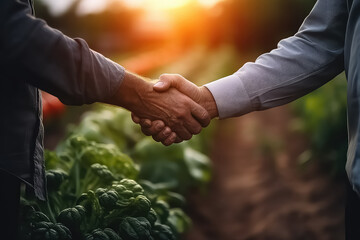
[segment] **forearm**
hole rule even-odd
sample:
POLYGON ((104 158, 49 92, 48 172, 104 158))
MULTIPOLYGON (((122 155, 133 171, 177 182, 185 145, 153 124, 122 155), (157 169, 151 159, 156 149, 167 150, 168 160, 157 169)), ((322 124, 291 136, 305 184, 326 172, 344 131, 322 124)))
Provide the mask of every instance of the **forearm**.
POLYGON ((13 0, 2 0, 0 4, 1 21, 0 25, 1 39, 0 45, 2 74, 15 81, 25 82, 50 93, 60 98, 60 100, 67 104, 81 105, 104 100, 114 94, 114 90, 120 85, 125 71, 122 67, 98 53, 91 50, 83 39, 71 39, 59 31, 48 26, 44 21, 35 18, 31 16, 30 10, 26 4, 13 0))

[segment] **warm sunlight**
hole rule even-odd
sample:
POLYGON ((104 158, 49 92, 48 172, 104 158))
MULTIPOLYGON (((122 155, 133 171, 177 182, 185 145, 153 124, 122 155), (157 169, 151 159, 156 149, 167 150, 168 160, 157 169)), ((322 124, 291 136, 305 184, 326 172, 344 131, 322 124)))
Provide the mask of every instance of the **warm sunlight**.
POLYGON ((215 4, 222 1, 223 0, 198 0, 199 3, 205 6, 210 7, 214 6, 215 4))
MULTIPOLYGON (((97 12, 101 12, 106 6, 109 2, 114 1, 120 1, 124 3, 129 7, 134 8, 142 8, 154 12, 164 11, 179 8, 183 6, 192 2, 197 2, 206 7, 211 7, 215 5, 215 4, 225 0, 109 0, 105 1, 89 0, 80 0, 79 8, 77 13, 84 14, 93 13, 97 12)), ((68 9, 75 0, 64 0, 60 1, 54 0, 39 0, 49 7, 50 12, 54 15, 60 15, 68 9)))
MULTIPOLYGON (((191 2, 197 1, 195 0, 120 0, 123 1, 128 5, 132 7, 140 7, 145 9, 158 11, 159 10, 165 10, 177 8, 181 7, 191 2)), ((212 6, 219 2, 223 0, 197 0, 199 3, 205 6, 212 6)))
MULTIPOLYGON (((180 7, 190 2, 192 0, 143 0, 139 2, 142 2, 141 6, 146 9, 151 10, 164 10, 176 8, 180 7)), ((134 1, 132 0, 124 0, 127 1, 134 1)))

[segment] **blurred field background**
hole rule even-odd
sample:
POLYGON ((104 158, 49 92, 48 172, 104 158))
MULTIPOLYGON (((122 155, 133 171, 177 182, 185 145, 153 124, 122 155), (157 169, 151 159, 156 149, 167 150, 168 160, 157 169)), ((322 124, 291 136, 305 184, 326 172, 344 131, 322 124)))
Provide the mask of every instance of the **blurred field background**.
MULTIPOLYGON (((211 182, 204 191, 189 193, 187 211, 193 222, 193 229, 183 238, 198 240, 207 239, 286 240, 318 240, 343 239, 344 165, 346 157, 347 138, 346 133, 346 79, 342 74, 318 90, 291 104, 262 112, 252 113, 239 118, 213 121, 207 143, 206 153, 213 161, 213 176, 211 182)), ((130 70, 155 80, 162 73, 179 73, 199 85, 224 77, 234 72, 246 62, 255 60, 257 56, 274 48, 279 40, 295 33, 314 4, 315 0, 105 0, 101 1, 91 0, 35 0, 36 15, 71 37, 85 38, 91 48, 119 63, 130 70)), ((65 133, 69 123, 76 122, 80 114, 92 107, 66 107, 62 114, 46 117, 45 147, 52 149, 65 133)))

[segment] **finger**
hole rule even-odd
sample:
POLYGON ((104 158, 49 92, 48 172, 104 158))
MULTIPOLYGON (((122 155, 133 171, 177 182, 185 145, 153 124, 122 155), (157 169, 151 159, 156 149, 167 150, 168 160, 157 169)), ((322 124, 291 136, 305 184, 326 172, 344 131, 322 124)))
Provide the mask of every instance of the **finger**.
POLYGON ((166 146, 168 146, 172 144, 176 141, 177 137, 176 133, 174 132, 172 132, 166 139, 162 141, 162 144, 166 146))
POLYGON ((140 118, 138 117, 133 113, 131 113, 131 117, 134 123, 139 124, 140 122, 140 118))
POLYGON ((153 139, 156 141, 161 142, 165 140, 165 139, 169 137, 172 132, 172 131, 169 127, 165 126, 159 133, 153 136, 153 139))
POLYGON ((202 127, 198 121, 191 115, 187 117, 185 122, 184 123, 185 128, 189 131, 190 134, 195 135, 200 133, 202 129, 202 127))
POLYGON ((151 120, 147 119, 140 119, 140 125, 145 128, 149 128, 153 126, 153 124, 151 120))
POLYGON ((188 140, 191 139, 192 135, 187 129, 187 128, 183 126, 179 126, 179 125, 175 127, 174 126, 173 130, 177 135, 178 136, 182 139, 184 140, 188 140))
POLYGON ((145 127, 141 127, 141 131, 142 131, 144 135, 149 136, 151 136, 152 135, 150 131, 149 132, 149 128, 145 127))
POLYGON ((142 127, 141 129, 144 134, 148 136, 154 136, 158 134, 160 132, 165 128, 165 125, 163 121, 159 120, 154 120, 156 121, 153 121, 151 126, 149 127, 142 127))
POLYGON ((197 120, 202 127, 204 127, 208 126, 211 120, 211 118, 209 114, 203 107, 198 104, 194 103, 192 103, 190 107, 192 116, 197 120))
POLYGON ((183 140, 178 137, 177 136, 174 142, 175 143, 181 143, 183 140))

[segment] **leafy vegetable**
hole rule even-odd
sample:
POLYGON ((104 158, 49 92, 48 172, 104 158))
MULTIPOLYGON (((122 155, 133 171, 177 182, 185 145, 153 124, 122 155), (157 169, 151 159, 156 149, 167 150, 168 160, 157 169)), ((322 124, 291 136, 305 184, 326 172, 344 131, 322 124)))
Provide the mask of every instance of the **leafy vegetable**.
POLYGON ((111 189, 98 188, 95 193, 98 197, 100 205, 106 210, 110 211, 111 210, 115 208, 116 208, 117 203, 119 200, 119 196, 118 194, 115 190, 111 189))
POLYGON ((94 192, 94 191, 90 190, 86 193, 83 193, 79 198, 77 201, 77 204, 82 206, 84 207, 86 211, 85 213, 87 222, 86 223, 87 229, 95 229, 97 225, 98 226, 99 226, 101 222, 102 212, 101 207, 99 201, 94 192))
POLYGON ((141 132, 139 127, 133 124, 129 112, 119 108, 107 106, 102 106, 102 108, 96 111, 92 111, 85 114, 81 122, 77 127, 72 129, 71 135, 81 136, 87 139, 98 143, 111 144, 118 146, 123 152, 128 153, 138 141, 145 137, 141 132))
POLYGON ((176 208, 175 209, 171 209, 169 212, 168 222, 170 226, 172 226, 176 233, 183 233, 187 231, 191 225, 191 219, 184 213, 182 209, 176 208))
POLYGON ((48 191, 48 201, 44 202, 31 198, 21 200, 21 211, 22 223, 19 230, 19 239, 25 240, 42 239, 62 239, 91 240, 99 239, 154 240, 175 239, 188 228, 190 221, 181 209, 185 204, 185 199, 180 193, 186 192, 190 186, 198 186, 208 181, 210 175, 209 162, 206 156, 193 149, 187 143, 168 148, 160 146, 142 135, 137 135, 140 131, 127 126, 131 121, 128 116, 121 112, 114 111, 109 108, 104 110, 104 116, 94 113, 85 117, 79 129, 74 129, 71 135, 57 147, 56 152, 46 151, 45 155, 47 168, 46 175, 48 191), (119 146, 132 155, 140 163, 141 171, 139 175, 139 165, 135 164, 129 156, 120 151, 119 146), (90 129, 86 126, 85 122, 89 123, 90 129))
POLYGON ((128 240, 153 240, 152 236, 151 235, 151 225, 147 219, 143 217, 134 218, 132 217, 126 217, 121 223, 119 227, 120 236, 128 240))
POLYGON ((47 187, 48 191, 55 191, 59 190, 61 185, 68 176, 68 174, 64 171, 60 169, 53 169, 46 171, 46 173, 47 187))
POLYGON ((72 233, 75 239, 80 238, 82 230, 81 228, 81 224, 84 224, 86 211, 84 207, 80 205, 71 208, 67 208, 61 211, 59 215, 56 220, 57 220, 57 222, 61 223, 69 229, 72 233))
POLYGON ((170 227, 166 225, 162 224, 155 224, 152 231, 152 236, 157 240, 175 240, 176 238, 172 232, 170 227))
POLYGON ((64 225, 57 223, 55 224, 51 222, 38 222, 40 223, 35 223, 33 228, 32 230, 31 239, 34 240, 68 240, 72 239, 71 233, 70 233, 69 229, 64 226, 64 225))
POLYGON ((122 238, 115 232, 112 229, 108 228, 103 229, 105 230, 97 229, 93 230, 90 234, 86 234, 85 236, 85 240, 122 240, 122 238))
POLYGON ((81 181, 82 181, 81 186, 81 192, 85 192, 88 190, 94 190, 98 188, 107 186, 109 185, 116 179, 112 172, 110 171, 106 165, 102 165, 98 163, 94 163, 88 168, 84 177, 81 181))
POLYGON ((138 175, 137 167, 134 163, 131 158, 120 151, 115 145, 98 143, 86 140, 86 139, 80 136, 73 136, 67 140, 65 144, 64 150, 59 156, 75 160, 79 163, 82 168, 87 168, 96 163, 107 166, 114 173, 116 177, 125 178, 134 178, 138 175))
POLYGON ((141 167, 139 177, 141 179, 145 179, 156 184, 161 184, 163 188, 184 194, 191 186, 202 186, 209 182, 211 175, 210 161, 208 157, 201 153, 191 148, 188 142, 166 147, 148 138, 145 138, 136 145, 132 153, 132 157, 139 162, 141 167))

